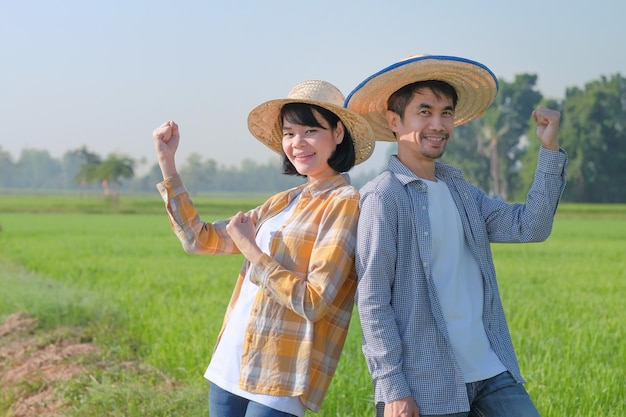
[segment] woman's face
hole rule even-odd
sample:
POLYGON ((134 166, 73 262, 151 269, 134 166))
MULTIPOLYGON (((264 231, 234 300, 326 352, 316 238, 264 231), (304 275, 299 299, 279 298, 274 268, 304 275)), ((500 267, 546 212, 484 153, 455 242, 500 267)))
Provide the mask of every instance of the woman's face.
POLYGON ((313 110, 315 117, 322 127, 315 127, 293 124, 283 118, 282 141, 283 151, 299 173, 308 177, 308 181, 312 182, 338 174, 328 164, 328 160, 338 145, 342 142, 344 135, 344 129, 342 123, 338 122, 337 128, 331 129, 329 124, 317 111, 313 110))

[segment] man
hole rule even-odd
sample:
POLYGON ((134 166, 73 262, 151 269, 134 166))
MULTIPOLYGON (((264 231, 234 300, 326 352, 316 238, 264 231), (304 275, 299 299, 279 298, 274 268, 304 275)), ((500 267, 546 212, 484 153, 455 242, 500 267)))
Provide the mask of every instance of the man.
POLYGON ((488 108, 497 93, 497 79, 485 65, 462 58, 443 56, 414 56, 389 66, 365 80, 346 98, 346 107, 363 115, 370 121, 378 140, 398 141, 398 153, 390 157, 388 168, 361 189, 361 210, 357 236, 356 266, 359 278, 357 304, 363 330, 363 351, 374 382, 377 417, 440 415, 449 416, 539 416, 524 387, 498 290, 489 242, 537 242, 546 240, 551 232, 555 212, 565 185, 566 153, 558 147, 559 112, 541 107, 532 112, 541 146, 535 178, 525 204, 511 204, 491 198, 477 187, 465 181, 460 170, 437 161, 442 155, 455 127, 476 118, 488 108))

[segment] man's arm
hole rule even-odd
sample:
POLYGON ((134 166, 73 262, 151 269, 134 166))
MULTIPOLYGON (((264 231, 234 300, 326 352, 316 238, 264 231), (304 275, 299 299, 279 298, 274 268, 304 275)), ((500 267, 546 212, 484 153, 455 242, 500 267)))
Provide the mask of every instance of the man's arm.
POLYGON ((356 266, 359 281, 356 298, 363 334, 363 351, 371 375, 376 383, 377 401, 389 402, 411 396, 410 388, 402 370, 402 344, 391 302, 397 252, 397 213, 390 202, 373 192, 367 192, 362 195, 357 235, 356 266))

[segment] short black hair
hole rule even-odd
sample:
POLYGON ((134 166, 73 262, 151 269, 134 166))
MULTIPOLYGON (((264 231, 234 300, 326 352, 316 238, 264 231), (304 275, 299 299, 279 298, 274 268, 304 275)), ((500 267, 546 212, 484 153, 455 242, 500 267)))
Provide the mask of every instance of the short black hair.
MULTIPOLYGON (((322 107, 316 105, 305 103, 288 103, 281 108, 280 117, 281 129, 284 120, 294 124, 313 127, 323 127, 318 120, 314 112, 318 113, 330 126, 334 130, 341 119, 334 113, 322 107)), ((329 166, 338 173, 347 172, 355 165, 356 155, 353 139, 344 122, 344 137, 342 142, 338 144, 335 150, 327 161, 329 166)), ((282 173, 288 175, 306 176, 299 173, 283 151, 282 154, 282 173)))
POLYGON ((412 99, 414 94, 419 91, 426 88, 431 90, 437 99, 444 97, 451 99, 453 103, 453 108, 456 108, 458 97, 457 93, 453 86, 443 81, 437 80, 426 80, 412 83, 404 86, 393 93, 387 100, 387 109, 399 115, 402 121, 404 118, 406 108, 412 99))

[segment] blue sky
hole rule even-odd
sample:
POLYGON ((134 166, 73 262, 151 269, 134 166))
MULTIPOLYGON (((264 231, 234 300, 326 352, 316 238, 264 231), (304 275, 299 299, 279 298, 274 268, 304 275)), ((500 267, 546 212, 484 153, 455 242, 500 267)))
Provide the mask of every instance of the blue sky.
MULTIPOLYGON (((54 158, 83 145, 102 156, 116 151, 145 161, 144 168, 156 162, 151 137, 151 130, 170 118, 180 123, 181 141, 177 160, 180 166, 192 151, 230 165, 249 157, 263 163, 277 156, 250 135, 245 121, 250 110, 265 100, 284 97, 295 83, 309 79, 324 79, 338 86, 346 95, 364 78, 405 56, 421 53, 462 56, 485 64, 500 78, 511 82, 517 73, 537 73, 539 90, 547 97, 563 99, 567 87, 583 87, 587 82, 619 73, 626 76, 626 30, 623 26, 626 4, 623 0, 569 1, 531 0, 507 2, 491 0, 431 2, 417 0, 217 1, 112 0, 99 2, 60 0, 3 1, 0 6, 0 110, 2 125, 0 147, 17 158, 22 149, 48 149, 54 158)), ((361 170, 383 165, 386 145, 378 145, 374 157, 362 165, 361 170)))

